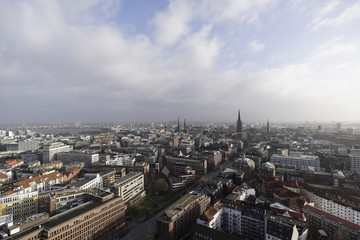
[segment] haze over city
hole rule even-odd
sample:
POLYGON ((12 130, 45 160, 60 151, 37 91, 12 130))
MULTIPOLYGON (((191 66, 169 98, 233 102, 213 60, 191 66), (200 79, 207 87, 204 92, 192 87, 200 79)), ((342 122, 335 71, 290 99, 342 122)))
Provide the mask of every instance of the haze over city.
POLYGON ((176 120, 179 115, 192 121, 234 121, 239 108, 244 121, 306 121, 326 121, 355 122, 360 120, 360 115, 355 109, 360 100, 358 92, 360 85, 359 53, 360 33, 357 29, 360 22, 360 3, 356 1, 270 1, 233 0, 221 1, 206 0, 198 1, 189 0, 151 1, 140 0, 14 1, 0 1, 0 99, 2 111, 0 115, 0 124, 25 123, 101 122, 158 121, 176 120))

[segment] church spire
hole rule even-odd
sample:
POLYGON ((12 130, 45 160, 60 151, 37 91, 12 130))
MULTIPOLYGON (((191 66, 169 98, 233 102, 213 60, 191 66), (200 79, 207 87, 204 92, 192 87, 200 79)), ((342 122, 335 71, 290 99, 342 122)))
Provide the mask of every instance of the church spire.
POLYGON ((241 133, 242 131, 242 123, 240 115, 240 109, 238 112, 238 119, 236 123, 236 129, 237 133, 241 133))
POLYGON ((180 118, 178 117, 177 130, 177 132, 180 132, 180 118))

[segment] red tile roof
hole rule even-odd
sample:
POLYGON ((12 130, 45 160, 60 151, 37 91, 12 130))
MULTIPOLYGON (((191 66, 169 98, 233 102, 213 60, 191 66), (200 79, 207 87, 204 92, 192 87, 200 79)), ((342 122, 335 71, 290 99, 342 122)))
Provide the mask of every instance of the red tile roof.
POLYGON ((15 166, 21 163, 22 162, 15 160, 13 160, 6 163, 8 166, 15 166))
POLYGON ((0 178, 7 178, 9 177, 5 174, 1 172, 0 173, 0 178))

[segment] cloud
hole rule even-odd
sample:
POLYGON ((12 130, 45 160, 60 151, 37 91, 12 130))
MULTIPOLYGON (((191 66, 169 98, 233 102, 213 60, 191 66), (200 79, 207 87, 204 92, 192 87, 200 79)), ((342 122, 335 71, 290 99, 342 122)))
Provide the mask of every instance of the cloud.
POLYGON ((259 42, 255 40, 254 40, 250 42, 249 42, 248 46, 249 50, 251 50, 253 52, 260 52, 264 49, 265 45, 264 43, 259 42))
POLYGON ((191 26, 190 28, 189 23, 194 17, 193 6, 186 1, 174 0, 175 1, 170 1, 169 6, 166 10, 158 13, 152 23, 156 26, 155 38, 158 43, 166 46, 166 47, 174 45, 178 40, 185 35, 190 32, 191 26))
MULTIPOLYGON (((70 1, 50 1, 36 0, 31 2, 23 1, 0 1, 0 100, 5 108, 0 121, 8 123, 35 122, 59 122, 80 121, 84 122, 159 121, 174 119, 180 114, 191 120, 227 120, 236 118, 236 109, 242 108, 245 120, 259 120, 269 118, 275 120, 295 120, 304 119, 308 116, 331 119, 332 112, 326 104, 331 104, 334 109, 341 109, 346 102, 358 102, 359 73, 358 34, 351 38, 344 33, 342 38, 335 38, 330 34, 313 41, 313 35, 296 31, 281 35, 278 30, 285 21, 282 17, 289 9, 271 1, 205 0, 201 1, 183 0, 171 0, 165 8, 157 9, 152 19, 144 19, 149 23, 147 32, 128 32, 122 26, 127 24, 121 2, 112 0, 70 1), (265 44, 257 39, 266 39, 266 51, 264 51, 265 44), (276 63, 271 62, 272 57, 279 59, 276 63), (279 13, 267 18, 275 10, 279 13), (342 96, 340 100, 335 95, 342 96)), ((335 10, 328 7, 322 20, 335 10)), ((289 22, 290 28, 299 17, 294 15, 295 20, 289 22)), ((346 112, 341 112, 349 119, 354 118, 346 112)), ((310 22, 304 22, 304 26, 308 26, 310 22)))
POLYGON ((355 52, 359 47, 357 44, 353 43, 343 43, 338 40, 340 39, 336 39, 329 41, 322 44, 314 50, 311 54, 309 58, 312 61, 317 61, 322 59, 326 59, 340 55, 349 54, 351 54, 355 52))
MULTIPOLYGON (((343 25, 351 22, 356 20, 360 18, 360 3, 356 3, 351 6, 343 10, 338 16, 331 18, 326 18, 324 19, 320 18, 316 18, 312 24, 312 30, 315 31, 323 27, 335 26, 335 27, 343 25)), ((325 6, 325 11, 323 8, 323 13, 327 13, 328 12, 334 8, 334 6, 328 5, 327 8, 325 6)))

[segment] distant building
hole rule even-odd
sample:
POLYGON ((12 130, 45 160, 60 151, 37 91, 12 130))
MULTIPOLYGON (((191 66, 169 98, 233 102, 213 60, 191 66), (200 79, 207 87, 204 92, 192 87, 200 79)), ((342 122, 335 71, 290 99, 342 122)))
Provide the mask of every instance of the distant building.
POLYGON ((65 152, 70 152, 73 148, 72 146, 63 144, 64 143, 58 142, 54 142, 56 143, 51 143, 43 146, 43 163, 47 163, 56 160, 56 153, 65 152))
POLYGON ((360 149, 350 149, 350 168, 351 172, 355 172, 360 173, 360 149))
POLYGON ((308 155, 301 155, 293 156, 281 155, 273 154, 270 159, 271 162, 275 164, 284 164, 289 165, 296 166, 296 168, 301 170, 302 169, 309 166, 311 167, 320 168, 320 161, 318 156, 308 155))
POLYGON ((88 166, 94 163, 100 162, 99 161, 99 154, 97 153, 91 152, 76 151, 72 151, 68 152, 60 152, 56 154, 56 159, 62 161, 64 165, 72 162, 84 162, 86 167, 87 166, 88 166))
POLYGON ((27 151, 38 150, 39 148, 39 142, 35 140, 22 140, 24 141, 19 141, 18 144, 18 150, 23 151, 27 151))

